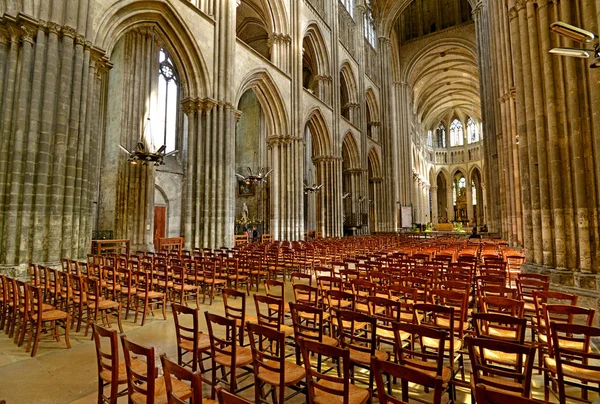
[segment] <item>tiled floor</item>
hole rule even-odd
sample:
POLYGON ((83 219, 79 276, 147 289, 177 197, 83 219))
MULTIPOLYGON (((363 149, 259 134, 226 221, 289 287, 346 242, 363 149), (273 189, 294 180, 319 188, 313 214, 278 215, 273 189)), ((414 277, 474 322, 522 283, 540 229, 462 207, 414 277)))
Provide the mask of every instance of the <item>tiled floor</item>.
MULTIPOLYGON (((97 380, 96 359, 94 345, 89 336, 84 338, 83 332, 77 333, 72 332, 71 337, 72 349, 66 349, 63 340, 59 343, 48 339, 40 343, 37 356, 32 359, 24 348, 19 348, 4 334, 0 332, 0 400, 4 399, 9 404, 25 404, 32 403, 41 404, 70 403, 87 404, 96 402, 97 392, 97 380)), ((133 323, 131 315, 124 323, 125 332, 129 339, 146 346, 154 346, 157 355, 164 353, 171 358, 176 358, 175 333, 173 320, 170 314, 165 322, 159 312, 157 317, 152 318, 142 327, 133 323)), ((200 310, 223 314, 222 297, 217 297, 211 306, 201 305, 200 310)), ((534 397, 543 398, 543 378, 539 375, 534 375, 534 397)), ((458 403, 471 403, 470 395, 466 390, 458 389, 458 403)), ((249 315, 255 315, 251 295, 247 304, 249 315)), ((300 403, 305 402, 304 395, 298 395, 291 402, 300 403)), ((253 388, 244 391, 244 396, 253 397, 253 388)), ((204 317, 201 315, 201 326, 207 333, 204 317)), ((287 296, 292 297, 291 285, 288 284, 287 296)), ((251 385, 254 378, 250 378, 244 382, 251 385)), ((205 395, 209 394, 208 386, 205 386, 205 395)), ((126 397, 118 401, 126 403, 126 397)), ((466 368, 470 368, 467 360, 466 368)))

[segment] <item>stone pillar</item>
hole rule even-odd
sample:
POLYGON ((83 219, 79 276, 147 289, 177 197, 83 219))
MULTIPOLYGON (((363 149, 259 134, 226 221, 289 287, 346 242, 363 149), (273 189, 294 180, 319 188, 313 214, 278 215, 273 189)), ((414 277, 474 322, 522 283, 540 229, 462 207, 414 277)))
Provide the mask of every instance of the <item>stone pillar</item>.
POLYGON ((430 190, 431 192, 431 206, 432 216, 431 221, 433 225, 437 225, 439 223, 438 202, 437 192, 438 188, 437 186, 431 186, 430 190))
POLYGON ((271 53, 271 62, 284 72, 290 75, 290 57, 291 39, 289 35, 279 34, 273 33, 269 35, 268 43, 271 53))
POLYGON ((467 217, 469 221, 474 222, 476 221, 476 218, 474 217, 474 213, 472 201, 472 187, 470 181, 467 181, 466 191, 467 207, 467 217))
POLYGON ((450 182, 447 187, 447 214, 448 222, 453 222, 455 219, 454 209, 453 196, 453 189, 454 185, 453 182, 450 182))
MULTIPOLYGON (((383 156, 382 167, 383 167, 382 200, 381 222, 383 227, 379 231, 395 231, 398 226, 398 218, 395 213, 396 209, 396 201, 398 201, 398 181, 394 167, 396 166, 397 152, 394 148, 395 143, 394 139, 395 135, 392 130, 392 121, 394 101, 393 98, 391 52, 391 42, 389 38, 385 37, 380 37, 378 43, 378 51, 381 70, 381 107, 381 114, 380 119, 382 124, 380 128, 380 140, 382 147, 383 156)), ((405 148, 406 152, 411 148, 405 148)), ((405 179, 410 181, 410 177, 405 179)), ((361 20, 358 24, 362 24, 361 20)))
MULTIPOLYGON (((483 174, 488 185, 488 228, 493 232, 501 232, 501 202, 497 138, 498 115, 498 90, 496 80, 496 60, 492 55, 492 51, 489 45, 492 38, 490 31, 490 17, 489 2, 479 0, 473 11, 473 16, 475 23, 478 55, 477 53, 479 71, 483 129, 484 137, 483 141, 486 169, 483 174)), ((472 213, 472 207, 469 201, 467 207, 471 206, 470 220, 472 213)))

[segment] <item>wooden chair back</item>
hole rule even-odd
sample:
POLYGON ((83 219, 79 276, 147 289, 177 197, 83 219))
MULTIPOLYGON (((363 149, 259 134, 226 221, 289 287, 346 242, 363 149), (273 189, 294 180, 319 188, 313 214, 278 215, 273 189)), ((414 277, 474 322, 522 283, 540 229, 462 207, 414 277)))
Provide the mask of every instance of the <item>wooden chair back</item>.
POLYGON ((371 361, 371 367, 376 382, 378 399, 380 404, 408 404, 409 400, 409 388, 408 384, 411 383, 426 386, 433 386, 435 390, 431 399, 431 404, 441 404, 443 389, 442 390, 443 382, 440 376, 433 376, 428 373, 418 371, 411 367, 404 365, 387 361, 383 361, 373 357, 371 361), (401 400, 386 391, 386 384, 383 378, 384 374, 395 379, 400 379, 402 386, 402 398, 401 400))
POLYGON ((202 378, 200 372, 192 372, 185 368, 173 362, 166 357, 166 354, 161 354, 160 358, 164 374, 164 379, 166 391, 167 404, 202 404, 203 400, 202 389, 202 378), (176 395, 173 383, 174 379, 182 381, 188 382, 191 388, 191 398, 183 400, 184 397, 179 397, 176 395))
POLYGON ((260 295, 254 295, 254 300, 258 324, 273 328, 279 331, 284 321, 284 300, 280 298, 260 295))
POLYGON ((217 396, 219 404, 254 404, 254 402, 248 400, 230 392, 225 389, 221 386, 216 387, 217 396))
POLYGON ((129 401, 133 402, 132 396, 136 393, 146 398, 146 403, 154 403, 155 399, 155 386, 157 375, 157 370, 155 362, 155 352, 153 347, 148 348, 128 340, 126 336, 122 334, 121 339, 126 367, 128 383, 128 393, 129 401), (143 371, 132 366, 133 360, 135 357, 146 362, 146 369, 143 371))
POLYGON ((294 284, 293 287, 294 296, 296 303, 299 303, 307 305, 312 305, 316 307, 318 304, 318 288, 305 284, 294 284))
POLYGON ((239 334, 239 343, 242 347, 244 344, 244 328, 246 320, 246 293, 230 288, 226 288, 222 291, 225 315, 226 317, 235 321, 238 326, 239 334))
POLYGON ((103 399, 116 404, 119 391, 119 349, 118 334, 116 330, 106 328, 96 324, 92 324, 93 334, 92 334, 95 345, 99 383, 99 389, 102 388, 99 392, 103 399), (99 374, 108 372, 110 376, 110 395, 104 398, 103 389, 103 381, 99 374))
POLYGON ((443 371, 445 347, 446 341, 449 337, 448 332, 434 327, 416 324, 402 323, 393 323, 393 328, 396 345, 397 362, 402 365, 409 365, 418 370, 426 372, 434 372, 435 375, 441 377, 443 371), (435 342, 437 346, 428 348, 425 339, 435 342), (406 337, 410 337, 411 344, 405 344, 406 337))
POLYGON ((199 327, 199 309, 189 307, 176 303, 172 303, 172 309, 175 326, 178 351, 179 365, 184 366, 190 366, 194 372, 195 371, 199 360, 198 345, 198 336, 200 332, 199 327), (192 360, 184 362, 183 357, 184 351, 188 351, 191 345, 192 360))
POLYGON ((520 300, 497 296, 479 296, 479 304, 480 310, 484 313, 492 313, 505 314, 518 317, 523 317, 524 313, 524 302, 520 300))
POLYGON ((474 385, 482 383, 494 388, 512 392, 523 397, 530 397, 531 391, 531 379, 535 354, 536 350, 535 347, 516 344, 512 342, 486 338, 475 338, 468 335, 465 339, 465 344, 468 349, 473 371, 472 374, 474 385), (499 356, 505 356, 514 358, 510 366, 502 366, 488 358, 494 353, 494 359, 499 356))
POLYGON ((496 339, 513 342, 519 344, 524 344, 527 321, 525 318, 508 314, 490 313, 472 313, 472 319, 475 332, 477 337, 482 337, 496 339))

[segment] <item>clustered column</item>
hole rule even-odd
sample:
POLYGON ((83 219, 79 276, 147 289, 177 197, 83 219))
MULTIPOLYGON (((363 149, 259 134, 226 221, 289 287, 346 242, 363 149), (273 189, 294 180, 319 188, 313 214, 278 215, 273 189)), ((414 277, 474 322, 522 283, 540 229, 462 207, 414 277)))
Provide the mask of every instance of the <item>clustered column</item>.
POLYGON ((342 190, 342 166, 341 158, 337 156, 319 156, 312 159, 317 168, 317 176, 319 184, 324 184, 317 196, 321 202, 317 204, 317 209, 321 210, 321 223, 317 223, 318 228, 323 232, 323 236, 328 237, 341 237, 343 232, 342 190))
POLYGON ((85 38, 88 8, 87 1, 82 1, 78 7, 62 2, 50 9, 50 2, 41 2, 34 19, 25 15, 33 15, 30 2, 9 2, 5 4, 4 13, 0 21, 0 74, 3 78, 0 90, 0 264, 16 264, 22 262, 47 262, 84 256, 89 247, 92 228, 92 209, 97 181, 99 130, 98 114, 100 87, 100 73, 106 70, 106 59, 85 38))
MULTIPOLYGON (((490 12, 499 17, 490 20, 493 37, 492 47, 499 67, 496 72, 503 134, 498 145, 503 171, 501 177, 504 188, 512 195, 503 201, 503 214, 513 242, 518 242, 522 236, 528 260, 541 265, 586 271, 593 271, 599 263, 600 243, 598 220, 599 189, 597 182, 600 177, 600 128, 598 124, 600 90, 597 85, 599 72, 588 68, 589 61, 558 57, 547 53, 552 47, 573 46, 572 42, 551 33, 547 27, 554 21, 562 21, 598 33, 598 7, 593 0, 552 1, 512 0, 506 3, 498 1, 490 2, 490 12), (512 191, 521 184, 521 193, 512 191)), ((489 184, 486 191, 491 199, 489 184)))

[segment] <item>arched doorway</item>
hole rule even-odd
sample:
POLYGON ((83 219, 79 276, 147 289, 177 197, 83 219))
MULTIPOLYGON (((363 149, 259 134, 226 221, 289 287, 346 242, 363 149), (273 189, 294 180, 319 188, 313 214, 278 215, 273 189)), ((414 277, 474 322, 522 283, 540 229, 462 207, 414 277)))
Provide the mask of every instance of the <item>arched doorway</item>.
POLYGON ((453 185, 453 195, 454 215, 455 221, 460 222, 466 225, 469 221, 467 207, 467 184, 466 179, 462 171, 459 170, 454 173, 452 187, 453 185))

